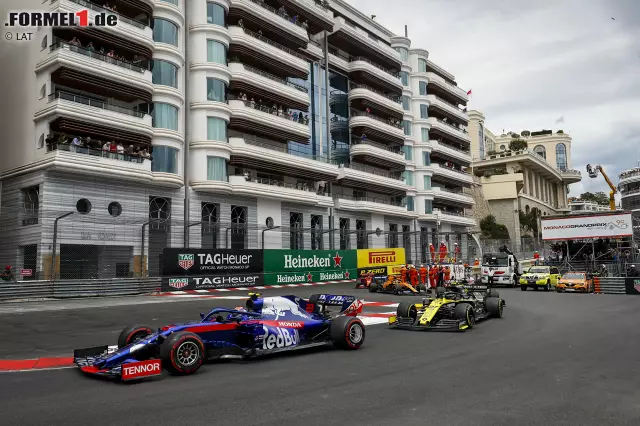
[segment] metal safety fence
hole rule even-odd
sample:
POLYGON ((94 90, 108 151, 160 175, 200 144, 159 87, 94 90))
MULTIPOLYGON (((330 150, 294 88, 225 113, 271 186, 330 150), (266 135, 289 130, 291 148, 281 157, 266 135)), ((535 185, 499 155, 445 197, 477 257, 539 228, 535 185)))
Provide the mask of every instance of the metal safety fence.
POLYGON ((622 277, 608 277, 604 278, 594 278, 594 288, 596 293, 607 294, 626 294, 626 278, 622 277))

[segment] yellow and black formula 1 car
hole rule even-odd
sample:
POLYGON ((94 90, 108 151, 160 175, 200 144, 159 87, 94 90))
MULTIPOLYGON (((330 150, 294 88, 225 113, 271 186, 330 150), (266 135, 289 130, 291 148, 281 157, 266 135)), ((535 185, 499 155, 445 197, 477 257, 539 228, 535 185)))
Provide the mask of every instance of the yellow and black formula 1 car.
POLYGON ((407 293, 414 294, 419 294, 427 291, 426 286, 422 284, 420 284, 415 287, 409 283, 401 280, 400 276, 394 275, 389 275, 385 281, 379 280, 377 279, 371 282, 369 286, 369 292, 375 292, 390 293, 400 295, 407 293))
POLYGON ((440 287, 436 289, 436 297, 425 298, 422 303, 404 302, 399 304, 396 315, 389 318, 389 324, 391 328, 397 328, 413 330, 465 330, 474 327, 476 321, 491 317, 501 318, 506 304, 500 297, 497 291, 484 286, 457 286, 446 289, 440 287))

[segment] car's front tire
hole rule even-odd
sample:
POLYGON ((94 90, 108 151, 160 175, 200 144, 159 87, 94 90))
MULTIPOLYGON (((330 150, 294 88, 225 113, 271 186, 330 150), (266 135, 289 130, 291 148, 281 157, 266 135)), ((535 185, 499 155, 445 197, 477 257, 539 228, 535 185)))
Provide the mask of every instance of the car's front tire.
POLYGON ((487 311, 491 316, 499 318, 503 318, 503 310, 504 304, 501 298, 494 297, 489 297, 485 303, 485 307, 487 311))
POLYGON ((161 344, 160 355, 163 367, 171 373, 175 375, 187 375, 195 373, 200 367, 204 361, 205 353, 204 343, 197 334, 189 332, 181 331, 172 334, 161 344))
POLYGON ((364 342, 365 338, 365 329, 364 325, 360 319, 353 317, 338 317, 331 323, 330 330, 330 334, 331 340, 334 346, 341 349, 352 350, 359 349, 364 342))
POLYGON ((472 329, 475 324, 475 313, 473 308, 470 304, 466 303, 461 303, 456 305, 455 310, 455 315, 458 320, 463 320, 468 327, 472 329))
POLYGON ((143 339, 147 336, 153 333, 151 327, 144 325, 133 325, 124 328, 120 334, 118 338, 118 348, 122 348, 131 344, 139 340, 143 339))
POLYGON ((414 323, 417 318, 417 309, 414 303, 410 302, 403 302, 398 305, 397 310, 397 316, 403 318, 410 318, 414 320, 414 323))
POLYGON ((527 289, 527 285, 520 285, 520 287, 522 291, 526 291, 527 289))
POLYGON ((378 283, 374 281, 372 281, 369 286, 369 292, 377 292, 378 288, 378 283))

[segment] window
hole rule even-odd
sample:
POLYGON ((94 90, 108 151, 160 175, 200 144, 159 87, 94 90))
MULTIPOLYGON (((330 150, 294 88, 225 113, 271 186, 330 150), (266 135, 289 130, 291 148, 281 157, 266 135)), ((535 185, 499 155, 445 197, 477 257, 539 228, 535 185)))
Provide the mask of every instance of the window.
POLYGON ((402 127, 405 135, 410 136, 411 134, 411 124, 409 121, 403 120, 402 123, 402 127))
POLYGON ((409 186, 414 186, 414 173, 413 171, 405 170, 403 173, 403 175, 405 179, 405 183, 409 186))
POLYGON ((410 226, 408 225, 403 225, 402 227, 403 239, 403 246, 405 249, 407 263, 412 263, 411 248, 411 235, 410 226))
POLYGON ((84 199, 79 199, 76 204, 76 209, 78 213, 82 214, 86 214, 90 213, 92 209, 92 205, 90 201, 88 199, 82 198, 84 199))
POLYGON ((540 156, 546 159, 546 151, 545 147, 541 145, 537 145, 534 149, 534 152, 540 156))
POLYGON ((220 220, 219 213, 220 209, 219 204, 205 202, 201 202, 201 248, 206 249, 213 249, 217 248, 218 235, 220 226, 219 222, 220 220))
POLYGON ((423 120, 424 119, 428 118, 428 106, 425 104, 421 104, 420 107, 420 116, 423 120))
POLYGON ((433 201, 431 200, 425 200, 425 214, 432 214, 433 212, 433 201))
POLYGON ((407 111, 409 110, 410 106, 410 100, 408 96, 402 96, 402 105, 404 110, 407 111))
POLYGON ((401 60, 404 62, 407 62, 409 58, 409 53, 408 49, 401 47, 397 47, 396 50, 397 51, 399 52, 401 60))
POLYGON ((207 40, 207 61, 220 64, 227 65, 227 47, 223 44, 215 40, 207 40))
POLYGON ((423 154, 424 162, 424 166, 428 166, 431 165, 430 152, 424 152, 423 154))
POLYGON ((366 220, 356 220, 357 242, 357 249, 368 249, 368 240, 367 231, 366 220))
POLYGON ((563 171, 567 169, 567 159, 566 148, 565 144, 561 143, 557 145, 556 146, 556 160, 557 168, 563 171))
POLYGON ((178 149, 172 147, 160 145, 160 146, 153 146, 153 151, 152 172, 160 172, 176 174, 178 169, 177 167, 178 161, 178 149))
POLYGON ((207 180, 214 181, 227 181, 227 163, 225 158, 220 157, 208 156, 207 159, 207 180))
POLYGON ((178 131, 178 108, 173 105, 165 103, 154 103, 152 113, 152 124, 154 128, 162 128, 171 130, 178 131))
POLYGON ((427 72, 427 61, 423 59, 418 59, 418 72, 427 72))
POLYGON ((170 44, 177 47, 178 45, 178 28, 176 24, 167 20, 159 18, 154 18, 153 25, 153 40, 154 42, 170 44))
POLYGON ((221 118, 215 117, 207 117, 207 140, 214 141, 228 142, 227 135, 227 122, 221 118))
POLYGON ((482 123, 479 123, 478 139, 479 143, 479 149, 480 159, 485 159, 485 155, 484 134, 484 128, 482 123))
POLYGON ((427 128, 421 128, 421 142, 429 142, 429 129, 427 128))
POLYGON ((339 218, 340 240, 340 250, 348 250, 350 245, 350 218, 339 218))
POLYGON ((290 212, 290 250, 299 250, 303 249, 303 213, 290 212))
POLYGON ((409 86, 409 75, 407 72, 401 71, 400 74, 400 78, 403 85, 404 86, 409 86))
POLYGON ((409 146, 403 146, 403 150, 405 157, 406 160, 411 161, 413 160, 413 147, 409 146))
POLYGON ((420 81, 419 84, 419 94, 422 96, 427 96, 427 83, 423 81, 420 81))
POLYGON ((414 197, 412 196, 407 196, 407 210, 410 211, 415 211, 415 204, 414 197))
POLYGON ((388 247, 389 248, 397 248, 398 246, 398 225, 396 224, 390 224, 389 226, 388 247))
POLYGON ((231 249, 245 249, 247 244, 246 245, 248 214, 248 208, 244 206, 231 205, 231 249))
POLYGON ((221 5, 213 3, 207 2, 207 23, 210 24, 222 26, 226 26, 226 11, 221 5))
POLYGON ((116 202, 112 202, 108 205, 107 210, 111 217, 119 217, 122 213, 122 207, 120 203, 116 202))
POLYGON ((431 190, 431 176, 425 176, 423 177, 424 181, 424 190, 431 190))
POLYGON ((311 229, 312 227, 311 234, 312 237, 311 242, 311 250, 323 250, 323 235, 322 231, 323 227, 323 216, 319 215, 311 215, 311 229))
POLYGON ((160 1, 166 2, 172 4, 176 6, 178 6, 178 0, 162 0, 160 1))
POLYGON ((222 81, 214 78, 207 78, 207 100, 211 101, 222 102, 227 102, 226 84, 222 81))
POLYGON ((162 60, 153 60, 152 65, 152 80, 153 84, 167 86, 175 88, 179 87, 178 86, 178 66, 170 62, 162 60))

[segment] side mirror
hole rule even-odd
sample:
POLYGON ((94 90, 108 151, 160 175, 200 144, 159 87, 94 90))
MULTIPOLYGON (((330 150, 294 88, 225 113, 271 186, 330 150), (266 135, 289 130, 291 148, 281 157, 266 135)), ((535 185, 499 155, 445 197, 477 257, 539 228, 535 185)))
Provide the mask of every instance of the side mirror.
POLYGON ((206 313, 201 312, 200 314, 200 318, 203 319, 206 317, 206 313))

